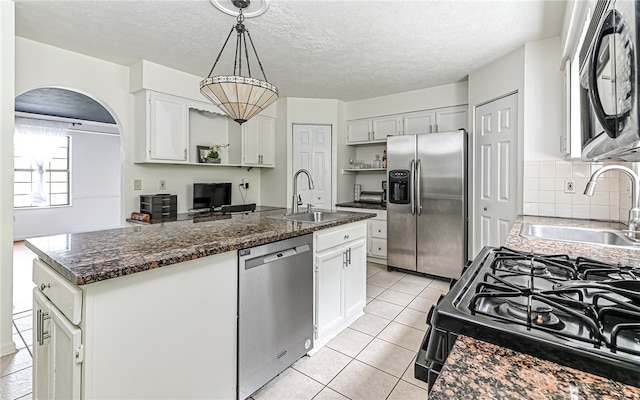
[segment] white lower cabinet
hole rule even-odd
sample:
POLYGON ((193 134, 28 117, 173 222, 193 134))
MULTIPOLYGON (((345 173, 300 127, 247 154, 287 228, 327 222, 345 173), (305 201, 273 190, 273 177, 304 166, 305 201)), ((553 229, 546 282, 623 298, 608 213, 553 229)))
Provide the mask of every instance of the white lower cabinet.
POLYGON ((39 260, 34 261, 34 352, 33 399, 118 399, 169 398, 236 399, 237 315, 237 252, 228 252, 81 286, 72 285, 51 268, 39 260), (80 294, 81 301, 62 289, 65 282, 80 294), (77 320, 76 310, 82 310, 81 318, 77 320))
POLYGON ((315 351, 344 329, 354 320, 361 315, 366 304, 366 220, 320 231, 314 233, 315 297, 315 324, 316 338, 315 351))
POLYGON ((35 335, 33 345, 33 397, 37 399, 80 399, 82 355, 83 351, 81 343, 81 330, 69 322, 59 310, 42 294, 38 288, 34 288, 33 326, 35 335))
POLYGON ((387 223, 386 210, 359 208, 337 207, 337 211, 342 211, 366 213, 372 213, 376 214, 376 217, 367 220, 367 255, 369 261, 382 264, 386 264, 387 260, 387 223))

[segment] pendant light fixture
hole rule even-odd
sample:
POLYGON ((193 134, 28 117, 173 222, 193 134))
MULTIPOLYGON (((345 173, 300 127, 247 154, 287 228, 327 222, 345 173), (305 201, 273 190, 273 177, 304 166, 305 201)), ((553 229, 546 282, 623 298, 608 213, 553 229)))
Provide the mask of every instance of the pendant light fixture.
MULTIPOLYGON (((200 92, 229 116, 240 124, 245 122, 277 100, 278 96, 278 90, 276 86, 268 82, 250 34, 244 24, 243 10, 250 5, 250 0, 232 0, 233 5, 238 8, 237 22, 232 28, 207 77, 200 82, 200 92), (236 48, 234 62, 233 75, 221 75, 211 76, 234 30, 236 31, 236 48), (249 61, 249 51, 248 44, 250 44, 263 76, 264 80, 257 79, 252 77, 249 61), (243 76, 243 54, 248 76, 243 76)), ((211 0, 217 8, 219 0, 211 0)))

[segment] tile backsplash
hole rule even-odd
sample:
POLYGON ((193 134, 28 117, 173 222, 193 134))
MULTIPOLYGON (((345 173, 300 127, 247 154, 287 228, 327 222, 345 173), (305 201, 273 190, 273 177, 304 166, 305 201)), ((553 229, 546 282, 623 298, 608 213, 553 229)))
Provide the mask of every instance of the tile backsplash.
MULTIPOLYGON (((608 171, 598 179, 594 196, 590 197, 583 194, 586 185, 592 173, 606 165, 602 163, 589 163, 578 161, 524 161, 523 201, 523 214, 528 215, 601 220, 627 222, 630 205, 630 180, 625 174, 617 171, 608 171), (572 180, 574 182, 573 193, 566 188, 572 180)), ((630 167, 630 163, 618 163, 630 167)))

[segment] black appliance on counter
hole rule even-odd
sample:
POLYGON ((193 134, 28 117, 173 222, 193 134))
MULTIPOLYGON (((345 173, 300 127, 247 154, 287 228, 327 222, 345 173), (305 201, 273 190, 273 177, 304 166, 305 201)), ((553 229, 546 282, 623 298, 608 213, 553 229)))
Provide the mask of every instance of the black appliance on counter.
POLYGON ((204 209, 210 209, 212 210, 220 207, 224 205, 231 205, 231 183, 193 183, 193 210, 204 209))
POLYGON ((431 310, 427 319, 430 324, 415 362, 415 377, 428 383, 431 389, 458 335, 465 335, 634 386, 640 386, 640 268, 605 263, 581 257, 573 259, 565 255, 544 255, 517 251, 506 248, 485 247, 467 268, 462 276, 431 310))

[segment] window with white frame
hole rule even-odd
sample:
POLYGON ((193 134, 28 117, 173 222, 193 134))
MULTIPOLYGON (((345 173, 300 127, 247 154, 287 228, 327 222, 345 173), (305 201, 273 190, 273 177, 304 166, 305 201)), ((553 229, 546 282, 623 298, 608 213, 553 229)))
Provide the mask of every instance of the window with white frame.
POLYGON ((14 141, 14 208, 31 208, 70 205, 70 137, 67 132, 71 124, 52 121, 23 118, 16 118, 14 141))

